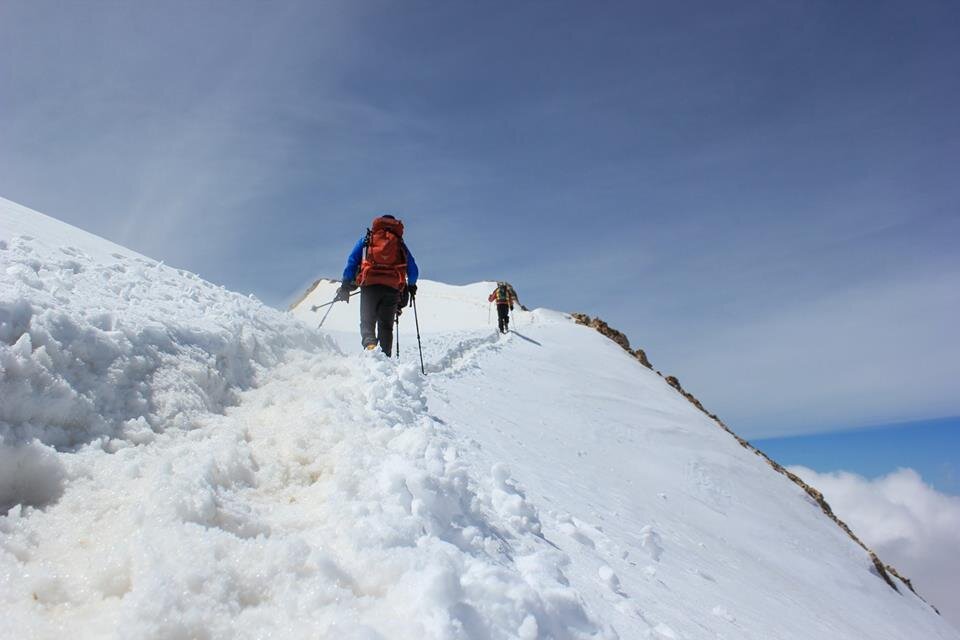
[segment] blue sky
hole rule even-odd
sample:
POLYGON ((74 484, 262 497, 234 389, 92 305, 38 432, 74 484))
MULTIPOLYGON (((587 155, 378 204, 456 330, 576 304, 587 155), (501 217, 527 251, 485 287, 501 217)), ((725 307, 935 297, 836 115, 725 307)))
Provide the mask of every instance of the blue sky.
POLYGON ((960 417, 882 426, 867 429, 845 430, 778 438, 753 440, 753 444, 784 465, 800 465, 821 473, 853 470, 868 479, 875 479, 902 467, 915 469, 931 487, 943 493, 960 497, 960 417))
POLYGON ((531 3, 408 2, 5 2, 0 5, 0 194, 280 307, 317 276, 340 274, 346 254, 376 211, 402 216, 424 277, 454 283, 507 278, 528 304, 600 315, 647 350, 655 366, 679 379, 736 430, 749 438, 960 416, 960 180, 960 6, 953 2, 531 3))

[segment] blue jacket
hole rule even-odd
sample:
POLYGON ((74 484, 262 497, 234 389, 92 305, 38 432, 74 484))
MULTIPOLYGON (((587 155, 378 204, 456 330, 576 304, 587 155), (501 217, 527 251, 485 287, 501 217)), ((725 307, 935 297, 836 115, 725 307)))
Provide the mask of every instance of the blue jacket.
MULTIPOLYGON (((363 251, 366 238, 366 234, 364 234, 354 247, 348 257, 346 265, 341 278, 344 283, 355 281, 363 257, 363 251)), ((417 265, 412 254, 404 242, 404 248, 406 252, 407 272, 407 280, 408 284, 412 285, 416 284, 419 273, 417 265)))

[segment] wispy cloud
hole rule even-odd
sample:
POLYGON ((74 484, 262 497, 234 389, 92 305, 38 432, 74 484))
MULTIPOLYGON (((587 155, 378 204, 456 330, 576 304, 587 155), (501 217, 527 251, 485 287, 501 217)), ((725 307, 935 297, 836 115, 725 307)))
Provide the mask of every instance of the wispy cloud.
POLYGON ((829 290, 820 298, 795 303, 785 300, 781 309, 736 317, 737 322, 712 323, 702 333, 685 335, 686 343, 674 347, 674 361, 703 401, 733 424, 755 436, 807 431, 818 425, 858 426, 899 420, 931 418, 960 413, 960 399, 951 391, 960 375, 960 343, 948 339, 960 314, 960 271, 923 271, 904 278, 829 290))
POLYGON ((15 6, 0 33, 6 44, 0 70, 13 98, 3 103, 0 130, 8 148, 22 151, 18 155, 0 154, 4 188, 13 198, 25 193, 25 201, 153 256, 186 266, 209 265, 224 257, 244 226, 267 226, 278 211, 267 206, 306 173, 295 161, 303 151, 303 124, 309 102, 309 120, 333 129, 344 125, 345 114, 356 112, 334 96, 328 101, 324 93, 343 70, 339 65, 322 65, 311 67, 310 87, 294 82, 305 63, 291 44, 309 42, 311 56, 322 57, 344 49, 348 23, 357 15, 347 4, 289 3, 264 11, 256 5, 239 3, 226 13, 211 5, 171 5, 161 8, 96 5, 51 13, 41 7, 15 6))

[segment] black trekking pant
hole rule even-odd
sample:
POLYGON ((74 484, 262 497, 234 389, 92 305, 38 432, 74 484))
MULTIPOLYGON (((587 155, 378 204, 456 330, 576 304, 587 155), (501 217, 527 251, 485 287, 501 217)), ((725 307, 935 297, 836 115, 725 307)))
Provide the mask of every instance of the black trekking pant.
POLYGON ((508 304, 497 304, 499 329, 501 333, 506 333, 508 330, 508 326, 510 317, 509 314, 510 312, 508 304))
POLYGON ((372 285, 361 287, 360 303, 360 328, 363 347, 379 343, 382 350, 389 358, 392 354, 393 325, 399 300, 399 291, 385 285, 372 285))

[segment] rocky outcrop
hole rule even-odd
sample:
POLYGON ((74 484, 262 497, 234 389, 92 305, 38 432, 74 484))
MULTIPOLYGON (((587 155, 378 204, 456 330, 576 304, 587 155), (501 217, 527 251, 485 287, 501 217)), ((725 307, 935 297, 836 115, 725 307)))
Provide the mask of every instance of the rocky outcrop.
POLYGON ((575 322, 593 328, 618 344, 647 368, 653 369, 643 349, 632 350, 630 344, 629 340, 625 334, 611 327, 604 321, 599 318, 592 318, 586 314, 574 313, 571 315, 575 322))
MULTIPOLYGON (((709 417, 734 438, 742 446, 764 459, 769 466, 801 487, 826 516, 836 523, 847 535, 867 553, 878 576, 884 580, 890 587, 899 592, 895 577, 912 592, 919 597, 910 580, 904 577, 893 567, 882 562, 874 551, 861 541, 853 532, 848 525, 836 516, 820 491, 813 487, 772 459, 766 454, 735 433, 714 413, 710 413, 694 395, 684 389, 677 376, 665 376, 665 382, 676 390, 692 404, 709 417)), ((579 324, 591 327, 611 339, 647 367, 653 369, 642 349, 631 350, 628 338, 621 332, 611 327, 604 321, 599 318, 592 318, 586 314, 574 313, 570 316, 579 324)), ((930 606, 939 614, 936 607, 930 606)))

